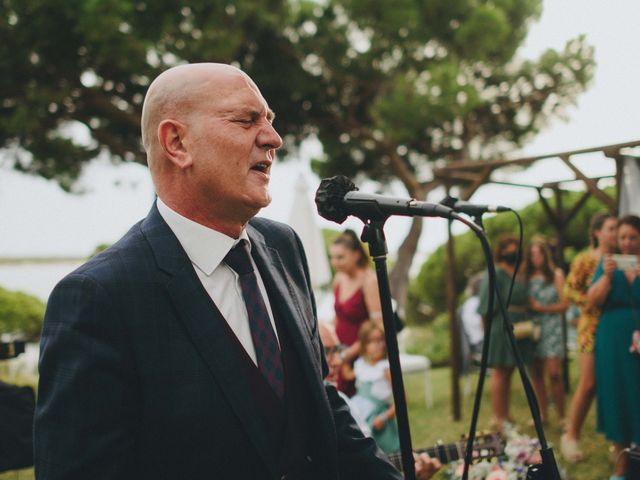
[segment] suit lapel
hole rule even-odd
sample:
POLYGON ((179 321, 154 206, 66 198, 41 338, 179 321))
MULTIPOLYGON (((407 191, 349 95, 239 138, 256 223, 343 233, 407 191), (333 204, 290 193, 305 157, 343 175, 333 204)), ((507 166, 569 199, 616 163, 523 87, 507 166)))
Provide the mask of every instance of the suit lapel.
POLYGON ((178 317, 185 327, 195 347, 208 367, 215 382, 219 385, 229 404, 243 425, 260 456, 273 474, 277 475, 276 458, 270 445, 260 416, 256 414, 258 409, 246 379, 239 375, 237 365, 234 360, 237 356, 237 348, 221 323, 226 321, 208 295, 202 285, 189 259, 174 234, 162 218, 154 204, 149 216, 143 221, 142 229, 154 252, 159 268, 168 274, 166 285, 167 293, 175 306, 178 317))

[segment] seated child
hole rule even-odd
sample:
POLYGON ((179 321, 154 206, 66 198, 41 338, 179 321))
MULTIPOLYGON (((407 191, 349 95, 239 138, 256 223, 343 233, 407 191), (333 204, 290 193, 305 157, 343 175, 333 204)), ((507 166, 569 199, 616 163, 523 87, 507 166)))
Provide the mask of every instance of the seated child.
POLYGON ((381 324, 371 321, 366 321, 359 330, 360 356, 354 364, 353 369, 347 364, 343 365, 343 377, 356 380, 357 394, 350 399, 370 427, 372 436, 384 452, 389 453, 399 452, 400 448, 397 423, 395 417, 395 408, 393 401, 390 373, 383 328, 381 324))

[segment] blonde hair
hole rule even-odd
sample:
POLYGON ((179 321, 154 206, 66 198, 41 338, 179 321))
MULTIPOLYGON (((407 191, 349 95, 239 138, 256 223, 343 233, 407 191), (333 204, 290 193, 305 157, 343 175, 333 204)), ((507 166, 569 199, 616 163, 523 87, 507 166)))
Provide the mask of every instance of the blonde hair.
MULTIPOLYGON (((384 336, 384 330, 383 325, 379 323, 371 320, 366 320, 360 327, 358 334, 358 339, 360 343, 359 355, 362 357, 366 357, 366 347, 370 342, 370 338, 371 334, 377 330, 380 331, 384 336)), ((387 358, 386 345, 386 340, 385 342, 385 351, 384 358, 387 358)))

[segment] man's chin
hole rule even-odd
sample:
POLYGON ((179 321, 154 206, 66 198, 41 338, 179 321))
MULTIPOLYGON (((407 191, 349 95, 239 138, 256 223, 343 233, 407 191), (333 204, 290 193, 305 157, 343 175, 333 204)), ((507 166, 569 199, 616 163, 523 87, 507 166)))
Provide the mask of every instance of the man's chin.
POLYGON ((256 200, 256 201, 252 202, 252 207, 258 210, 258 211, 269 206, 272 202, 272 198, 269 192, 265 192, 262 198, 256 200))

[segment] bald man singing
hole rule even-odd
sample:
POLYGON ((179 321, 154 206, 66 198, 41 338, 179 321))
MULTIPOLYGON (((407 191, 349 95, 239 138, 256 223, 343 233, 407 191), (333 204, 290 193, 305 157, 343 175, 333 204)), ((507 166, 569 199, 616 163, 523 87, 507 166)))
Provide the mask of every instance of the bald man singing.
POLYGON ((238 68, 220 64, 190 64, 168 69, 151 83, 144 102, 141 135, 158 198, 147 217, 132 227, 121 240, 60 281, 49 299, 42 333, 39 390, 35 426, 35 476, 41 480, 158 479, 402 479, 371 439, 363 436, 334 387, 323 383, 327 368, 319 335, 307 264, 300 240, 289 226, 254 216, 271 202, 268 186, 276 151, 283 142, 273 126, 274 114, 253 81, 238 68))

